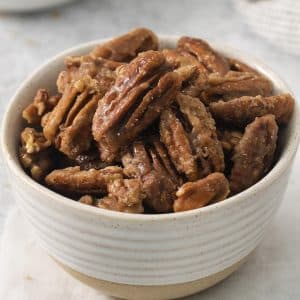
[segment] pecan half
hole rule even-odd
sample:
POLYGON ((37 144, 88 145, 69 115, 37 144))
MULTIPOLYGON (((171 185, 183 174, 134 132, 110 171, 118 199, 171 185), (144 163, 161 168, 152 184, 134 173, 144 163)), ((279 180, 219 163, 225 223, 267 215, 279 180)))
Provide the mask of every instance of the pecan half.
POLYGON ((162 115, 160 125, 160 133, 162 142, 164 143, 174 164, 179 172, 185 174, 189 180, 196 180, 213 172, 224 171, 224 156, 222 148, 217 136, 215 123, 208 111, 200 100, 187 95, 178 94, 175 101, 178 105, 178 113, 181 115, 180 120, 170 109, 162 115))
POLYGON ((167 156, 162 157, 160 149, 157 151, 158 146, 152 146, 147 150, 145 146, 142 142, 135 142, 132 147, 132 154, 130 151, 122 156, 122 162, 124 166, 124 174, 129 177, 141 180, 142 184, 142 188, 146 195, 145 204, 156 212, 162 213, 171 211, 174 199, 175 199, 175 193, 180 183, 170 170, 171 162, 166 163, 167 156))
POLYGON ((179 94, 176 100, 179 106, 180 110, 186 117, 186 118, 191 125, 192 129, 190 133, 190 138, 196 155, 198 159, 200 159, 203 169, 205 174, 211 173, 213 171, 223 171, 224 167, 224 158, 222 148, 218 140, 216 130, 215 124, 214 120, 206 109, 204 105, 198 99, 187 96, 181 95, 179 94))
POLYGON ((91 55, 96 57, 100 57, 120 62, 129 62, 138 55, 138 53, 149 50, 158 50, 158 39, 156 35, 150 30, 145 28, 137 28, 125 34, 107 42, 98 46, 92 50, 91 55))
POLYGON ((22 117, 30 124, 36 125, 40 125, 43 115, 50 111, 55 107, 58 102, 60 98, 60 96, 59 95, 53 96, 50 97, 48 92, 44 89, 39 89, 36 94, 34 98, 32 103, 31 103, 24 109, 22 113, 22 117))
POLYGON ((233 158, 233 166, 230 177, 230 189, 233 194, 240 192, 254 184, 266 174, 269 170, 273 161, 277 141, 278 127, 276 123, 274 115, 268 115, 256 118, 256 119, 246 127, 245 132, 242 138, 235 148, 233 158))
POLYGON ((229 66, 226 60, 219 54, 215 51, 203 40, 189 37, 181 37, 178 42, 178 48, 186 51, 190 53, 194 56, 201 62, 202 62, 208 71, 213 72, 217 72, 221 75, 226 74, 229 70, 229 66))
POLYGON ((66 193, 87 194, 92 194, 107 193, 107 184, 112 181, 117 179, 122 178, 123 174, 122 172, 122 168, 115 166, 107 167, 103 169, 98 170, 94 169, 86 170, 80 170, 79 166, 74 167, 67 167, 69 168, 55 170, 46 176, 45 181, 48 187, 56 191, 66 194, 66 193))
POLYGON ((153 51, 148 51, 141 54, 129 64, 123 67, 118 76, 114 85, 105 95, 99 103, 93 121, 93 134, 95 139, 98 143, 101 155, 101 159, 108 162, 112 161, 117 157, 121 147, 126 145, 135 139, 138 134, 145 129, 160 115, 161 111, 171 103, 181 84, 179 76, 175 72, 169 71, 169 66, 167 65, 163 55, 159 52, 153 51))
POLYGON ((244 126, 252 121, 256 118, 267 114, 271 114, 275 115, 276 121, 280 124, 286 124, 290 119, 292 115, 294 109, 294 105, 295 99, 289 94, 283 94, 279 95, 267 97, 258 96, 254 97, 250 97, 246 96, 228 101, 229 102, 220 101, 210 104, 210 110, 213 116, 218 119, 231 124, 238 126, 244 126))
POLYGON ((197 180, 200 176, 198 168, 197 160, 192 151, 192 147, 189 140, 188 135, 179 119, 176 116, 174 112, 170 109, 163 111, 161 116, 160 123, 160 134, 161 140, 164 144, 168 150, 168 152, 178 172, 186 175, 188 179, 192 181, 197 180))
POLYGON ((91 148, 93 140, 91 131, 93 116, 96 110, 99 99, 98 95, 94 95, 90 101, 80 110, 70 125, 66 127, 62 127, 59 134, 57 135, 55 143, 57 148, 62 152, 66 154, 70 158, 75 159, 79 155, 87 152, 91 148))
POLYGON ((224 200, 228 196, 229 192, 229 184, 224 174, 215 172, 211 174, 204 178, 194 182, 188 182, 180 187, 176 194, 177 198, 174 202, 173 208, 175 212, 190 210, 202 207, 208 204, 224 200))
POLYGON ((207 79, 208 71, 203 65, 195 56, 189 55, 186 51, 178 49, 165 49, 162 51, 168 63, 174 67, 174 71, 180 75, 182 82, 181 93, 189 95, 195 97, 200 97, 201 93, 207 86, 207 79))
POLYGON ((43 131, 46 138, 56 145, 56 147, 70 158, 73 159, 78 155, 87 152, 91 147, 93 140, 91 129, 93 116, 97 107, 98 101, 104 92, 98 81, 87 76, 67 86, 59 102, 51 113, 47 115, 47 119, 42 121, 44 126, 43 131))
POLYGON ((136 179, 116 179, 108 184, 108 196, 98 200, 96 206, 98 207, 116 211, 131 213, 144 213, 143 200, 146 196, 142 189, 140 181, 136 179))
POLYGON ((75 81, 79 80, 83 77, 89 76, 99 81, 99 84, 104 91, 105 92, 111 87, 115 80, 116 76, 116 69, 123 64, 118 62, 102 58, 94 58, 87 56, 69 57, 65 58, 65 64, 67 69, 62 71, 59 75, 57 81, 57 85, 59 93, 63 93, 66 88, 66 86, 75 81))
POLYGON ((210 74, 208 78, 208 84, 211 86, 209 87, 201 93, 201 99, 207 104, 221 99, 226 101, 243 96, 258 96, 256 95, 268 96, 272 94, 272 83, 265 77, 251 73, 246 73, 230 71, 224 76, 219 76, 219 74, 210 74))

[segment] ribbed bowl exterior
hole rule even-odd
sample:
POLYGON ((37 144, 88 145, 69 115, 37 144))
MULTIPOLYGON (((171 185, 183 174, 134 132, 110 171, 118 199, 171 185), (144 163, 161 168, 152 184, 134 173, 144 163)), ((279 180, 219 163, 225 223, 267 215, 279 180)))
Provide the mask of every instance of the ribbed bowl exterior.
MULTIPOLYGON (((69 50, 52 59, 28 78, 15 94, 5 116, 2 137, 2 146, 5 158, 11 172, 12 184, 17 200, 39 241, 49 254, 65 265, 88 276, 103 280, 122 284, 151 286, 184 283, 203 278, 224 270, 244 258, 255 248, 262 238, 267 226, 278 207, 286 188, 292 162, 298 145, 300 125, 298 107, 294 114, 293 119, 282 134, 279 159, 272 171, 258 183, 242 193, 219 203, 200 209, 181 213, 161 215, 132 215, 99 209, 78 203, 55 193, 36 183, 24 173, 18 161, 17 154, 19 134, 22 126, 21 117, 22 108, 32 100, 37 88, 44 87, 52 88, 59 71, 63 68, 63 58, 68 55, 76 55, 88 52, 98 42, 92 42, 69 50)), ((217 50, 229 56, 240 59, 254 66, 272 80, 276 91, 290 92, 285 83, 266 67, 254 60, 246 57, 239 52, 223 46, 217 46, 217 50)), ((164 46, 171 46, 176 43, 177 37, 161 37, 161 41, 164 46)))
POLYGON ((124 284, 147 285, 173 284, 191 281, 208 276, 225 269, 246 256, 254 249, 261 239, 267 225, 277 209, 284 192, 281 186, 286 186, 287 176, 282 176, 278 181, 259 194, 254 195, 236 203, 232 202, 224 208, 220 206, 209 211, 201 210, 190 216, 183 217, 174 215, 170 218, 158 220, 118 220, 113 217, 102 215, 92 215, 90 211, 70 208, 66 209, 63 203, 52 201, 34 193, 20 183, 16 185, 16 190, 18 201, 41 243, 47 251, 59 261, 75 270, 95 278, 124 284))

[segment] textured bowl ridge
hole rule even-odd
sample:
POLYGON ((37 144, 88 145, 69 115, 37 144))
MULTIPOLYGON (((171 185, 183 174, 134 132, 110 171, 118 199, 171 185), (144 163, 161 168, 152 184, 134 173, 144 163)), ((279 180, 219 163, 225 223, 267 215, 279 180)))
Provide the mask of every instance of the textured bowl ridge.
MULTIPOLYGON (((12 100, 4 121, 2 144, 14 184, 14 190, 18 203, 32 227, 37 239, 50 255, 69 268, 91 277, 115 283, 145 286, 159 286, 189 282, 218 273, 233 265, 249 255, 261 240, 268 224, 278 208, 286 188, 289 177, 291 164, 296 151, 299 138, 299 112, 297 108, 291 123, 284 132, 283 142, 285 146, 281 151, 280 159, 270 173, 258 183, 247 190, 222 202, 200 209, 181 213, 160 215, 134 215, 109 211, 83 205, 57 194, 38 184, 26 175, 18 162, 16 151, 21 124, 21 110, 30 100, 39 86, 54 87, 46 85, 55 81, 58 71, 62 68, 64 56, 84 54, 100 41, 95 41, 69 50, 52 59, 39 69, 21 86, 12 100)), ((221 46, 216 46, 216 49, 228 56, 243 60, 256 68, 272 80, 277 91, 290 92, 287 86, 275 74, 262 64, 241 54, 237 51, 221 46)), ((177 38, 161 36, 163 47, 175 45, 177 38)))
MULTIPOLYGON (((120 283, 145 285, 174 284, 186 281, 192 281, 213 274, 230 266, 250 253, 261 240, 266 227, 278 206, 283 194, 279 187, 284 183, 279 182, 269 187, 268 196, 261 199, 248 198, 231 208, 213 210, 208 214, 198 214, 191 218, 176 218, 176 213, 170 222, 147 223, 139 222, 126 223, 121 220, 117 224, 111 218, 95 217, 89 216, 79 210, 75 211, 68 210, 64 211, 63 205, 46 205, 47 200, 43 199, 38 200, 30 195, 22 193, 23 187, 18 192, 19 203, 42 244, 47 251, 57 259, 73 269, 92 277, 120 283)), ((280 179, 286 181, 287 176, 280 179)))

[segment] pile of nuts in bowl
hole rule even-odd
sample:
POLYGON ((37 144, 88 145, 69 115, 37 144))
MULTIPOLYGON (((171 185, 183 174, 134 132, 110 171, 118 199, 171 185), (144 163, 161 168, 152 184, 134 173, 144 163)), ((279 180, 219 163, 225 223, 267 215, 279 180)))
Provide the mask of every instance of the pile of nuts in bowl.
POLYGON ((178 40, 177 47, 173 49, 160 49, 157 36, 149 29, 139 28, 100 45, 85 55, 65 58, 65 68, 59 75, 57 81, 57 94, 51 95, 44 87, 38 90, 32 102, 24 109, 23 116, 28 126, 21 133, 19 155, 22 165, 32 178, 59 193, 85 204, 122 212, 137 213, 159 213, 176 212, 194 209, 221 201, 246 189, 261 179, 273 167, 278 135, 279 126, 286 126, 294 110, 294 98, 289 94, 274 95, 272 82, 257 71, 244 63, 221 55, 212 49, 204 40, 184 36, 178 40))

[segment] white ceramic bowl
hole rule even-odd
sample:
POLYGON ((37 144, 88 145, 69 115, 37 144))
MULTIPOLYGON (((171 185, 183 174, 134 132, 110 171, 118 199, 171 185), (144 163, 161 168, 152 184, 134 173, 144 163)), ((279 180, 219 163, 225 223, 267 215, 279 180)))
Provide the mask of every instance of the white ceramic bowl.
MULTIPOLYGON (((123 298, 140 299, 170 299, 194 293, 210 286, 223 279, 239 267, 261 240, 267 226, 282 200, 287 184, 293 159, 299 142, 300 118, 298 105, 291 121, 284 131, 281 137, 279 160, 271 171, 255 185, 243 192, 222 202, 203 208, 174 214, 150 215, 135 215, 99 209, 78 203, 60 195, 33 181, 23 170, 18 160, 17 153, 20 131, 23 125, 21 118, 21 110, 31 101, 38 87, 54 89, 57 76, 63 65, 64 56, 85 54, 100 41, 94 41, 71 49, 56 56, 33 73, 21 86, 11 100, 3 122, 2 143, 4 158, 10 170, 13 190, 19 204, 33 228, 37 238, 46 251, 72 274, 81 280, 109 294, 123 298)), ((255 67, 273 81, 276 91, 292 93, 285 83, 267 67, 235 50, 222 46, 213 45, 215 49, 228 56, 239 59, 255 67)), ((161 44, 165 46, 174 46, 177 38, 160 36, 161 44)))
POLYGON ((53 7, 64 4, 74 1, 75 0, 0 0, 0 9, 1 11, 14 12, 29 12, 33 11, 46 9, 50 7, 53 7))

